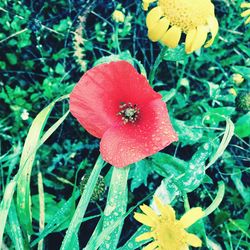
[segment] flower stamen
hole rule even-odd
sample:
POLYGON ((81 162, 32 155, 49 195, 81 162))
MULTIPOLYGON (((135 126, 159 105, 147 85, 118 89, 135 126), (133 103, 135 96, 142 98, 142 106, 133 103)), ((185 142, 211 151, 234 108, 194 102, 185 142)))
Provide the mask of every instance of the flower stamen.
POLYGON ((126 104, 127 103, 121 102, 119 106, 120 110, 117 114, 118 115, 122 116, 123 123, 126 124, 129 122, 134 123, 137 119, 140 112, 140 110, 136 104, 131 104, 130 102, 126 104))

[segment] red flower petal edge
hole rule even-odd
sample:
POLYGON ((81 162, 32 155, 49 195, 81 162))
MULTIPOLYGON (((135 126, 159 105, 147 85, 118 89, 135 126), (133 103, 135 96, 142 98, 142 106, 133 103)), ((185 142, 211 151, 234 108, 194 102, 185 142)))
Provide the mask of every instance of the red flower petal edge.
POLYGON ((101 154, 104 160, 117 167, 124 167, 138 161, 159 151, 171 143, 178 140, 177 136, 171 125, 166 105, 161 99, 161 95, 153 90, 145 77, 139 74, 131 64, 125 61, 119 61, 99 65, 86 72, 77 84, 70 95, 70 110, 73 115, 86 130, 95 137, 101 138, 100 149, 101 154))

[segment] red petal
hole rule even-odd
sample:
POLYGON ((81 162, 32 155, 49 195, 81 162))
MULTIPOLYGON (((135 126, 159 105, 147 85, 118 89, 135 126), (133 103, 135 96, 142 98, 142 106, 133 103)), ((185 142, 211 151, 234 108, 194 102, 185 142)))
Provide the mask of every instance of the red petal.
POLYGON ((177 135, 173 129, 167 112, 166 104, 162 100, 158 99, 151 102, 141 109, 139 120, 134 124, 128 123, 122 126, 111 128, 105 132, 101 140, 100 149, 103 158, 112 165, 118 167, 124 167, 130 164, 138 161, 159 151, 178 139, 177 135))
POLYGON ((161 96, 151 88, 145 77, 139 74, 132 65, 125 61, 118 61, 105 64, 99 65, 86 72, 77 84, 70 95, 70 110, 73 115, 88 132, 97 137, 101 138, 105 131, 111 127, 121 124, 121 119, 116 115, 119 111, 119 106, 121 102, 136 104, 140 106, 144 105, 155 99, 161 98, 161 96))

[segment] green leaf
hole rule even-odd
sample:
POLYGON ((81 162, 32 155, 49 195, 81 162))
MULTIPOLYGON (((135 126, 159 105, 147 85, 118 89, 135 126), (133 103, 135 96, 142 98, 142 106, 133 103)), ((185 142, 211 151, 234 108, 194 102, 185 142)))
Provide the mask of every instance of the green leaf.
POLYGON ((168 177, 172 175, 177 176, 178 176, 183 173, 186 167, 187 163, 184 161, 180 159, 170 155, 164 153, 158 152, 158 153, 151 156, 152 160, 152 168, 160 175, 164 177, 168 177))
POLYGON ((12 65, 16 65, 17 63, 17 56, 15 54, 11 53, 6 53, 6 57, 10 64, 12 65))
POLYGON ((234 173, 232 175, 231 173, 231 178, 233 181, 236 188, 242 197, 246 204, 250 204, 250 199, 249 192, 250 194, 250 189, 249 187, 245 187, 241 180, 242 176, 241 171, 239 169, 235 169, 234 173))
MULTIPOLYGON (((195 144, 196 143, 202 138, 203 134, 203 129, 201 128, 197 128, 195 122, 193 121, 188 122, 175 119, 173 119, 173 126, 177 133, 182 146, 191 145, 195 144), (191 123, 190 125, 188 124, 191 123)), ((196 124, 199 125, 201 124, 196 124)))
POLYGON ((218 191, 216 196, 211 204, 204 212, 205 213, 204 217, 210 215, 214 210, 218 208, 223 199, 225 192, 225 185, 223 181, 220 181, 218 184, 218 191))
MULTIPOLYGON (((113 171, 109 191, 107 200, 106 205, 103 216, 103 224, 102 231, 103 231, 124 216, 126 212, 128 195, 127 190, 127 182, 129 170, 129 166, 123 168, 113 168, 113 171)), ((123 222, 119 222, 119 227, 114 230, 110 235, 106 235, 105 239, 101 245, 98 249, 101 250, 109 249, 110 250, 115 250, 118 243, 123 224, 123 222)))
MULTIPOLYGON (((234 231, 232 232, 238 231, 242 231, 247 233, 247 231, 249 228, 249 222, 244 220, 245 219, 238 219, 236 220, 230 220, 230 223, 228 225, 229 230, 234 231)), ((248 234, 247 235, 249 239, 250 237, 250 235, 248 234)))
POLYGON ((96 61, 95 60, 94 66, 96 66, 100 64, 119 61, 122 60, 124 60, 128 62, 133 65, 134 65, 134 60, 131 55, 129 51, 128 50, 123 52, 122 51, 119 55, 113 54, 109 56, 102 57, 96 61))
POLYGON ((72 21, 71 21, 70 17, 65 18, 67 19, 61 19, 59 23, 60 24, 53 25, 53 29, 59 32, 66 32, 68 28, 72 25, 72 21))
POLYGON ((179 189, 178 188, 175 184, 171 179, 171 177, 167 177, 169 178, 164 178, 161 182, 161 183, 159 187, 158 186, 154 194, 155 196, 159 197, 164 204, 169 204, 174 201, 175 197, 179 195, 180 193, 179 189))
POLYGON ((206 124, 215 124, 213 125, 220 123, 218 122, 224 121, 227 116, 228 118, 235 112, 235 108, 233 107, 220 107, 218 108, 210 108, 209 111, 204 114, 204 117, 206 124))
POLYGON ((202 182, 205 175, 205 163, 211 153, 211 149, 208 143, 204 144, 205 145, 200 146, 196 153, 192 156, 192 158, 189 162, 186 170, 184 176, 177 180, 178 186, 183 191, 188 192, 186 193, 191 192, 199 186, 202 182))
POLYGON ((72 217, 72 212, 74 208, 74 204, 75 200, 79 197, 79 193, 77 192, 75 195, 74 192, 72 196, 66 203, 65 201, 59 209, 58 207, 58 209, 51 219, 46 225, 44 229, 38 236, 35 240, 31 242, 30 246, 33 247, 42 239, 46 237, 49 234, 54 231, 61 231, 59 230, 64 224, 64 223, 72 217))
POLYGON ((168 48, 168 49, 165 53, 163 59, 167 61, 180 61, 184 60, 187 55, 186 56, 184 45, 180 45, 175 48, 168 48))
POLYGON ((234 125, 230 119, 225 117, 224 117, 226 121, 226 126, 224 134, 220 144, 216 151, 210 160, 207 166, 206 165, 206 169, 208 168, 216 162, 219 157, 221 157, 229 143, 231 139, 234 134, 234 125))
POLYGON ((138 242, 135 239, 142 234, 149 231, 149 227, 142 225, 144 226, 139 227, 137 230, 130 238, 122 247, 118 248, 118 250, 133 250, 137 249, 144 244, 152 240, 150 239, 138 242))
POLYGON ((0 205, 0 246, 2 246, 2 239, 6 222, 7 217, 11 203, 12 199, 16 187, 17 181, 16 183, 16 178, 15 178, 8 183, 4 192, 4 195, 0 205))
POLYGON ((146 186, 147 184, 147 178, 151 171, 149 165, 149 163, 147 159, 134 163, 134 167, 132 167, 130 171, 130 175, 132 179, 131 184, 131 192, 132 192, 137 188, 143 184, 146 186))
POLYGON ((240 117, 235 124, 235 134, 239 136, 241 138, 249 137, 250 135, 250 112, 248 112, 248 113, 240 117))
POLYGON ((12 200, 11 204, 10 211, 9 209, 8 221, 10 236, 13 243, 15 249, 18 250, 22 250, 24 249, 24 245, 23 238, 17 215, 16 210, 16 208, 14 203, 12 200))
MULTIPOLYGON (((198 187, 201 183, 205 175, 205 163, 211 153, 210 147, 208 143, 200 146, 197 151, 193 156, 191 160, 188 162, 183 161, 175 157, 162 153, 158 153, 152 156, 153 160, 153 167, 155 171, 159 174, 167 178, 164 182, 170 185, 173 190, 175 189, 174 185, 181 191, 187 192, 191 192, 198 187)), ((167 187, 166 191, 167 190, 171 187, 167 187)))
POLYGON ((55 70, 56 73, 61 75, 65 74, 65 70, 63 65, 61 63, 57 63, 55 70))
POLYGON ((88 205, 93 192, 98 179, 99 174, 104 164, 104 162, 101 157, 102 156, 99 156, 93 169, 87 183, 81 196, 81 198, 76 209, 73 217, 70 224, 63 241, 60 249, 63 250, 68 250, 72 249, 72 245, 71 244, 72 240, 75 240, 75 236, 78 232, 80 226, 88 205))
POLYGON ((164 91, 166 90, 160 91, 160 93, 162 96, 162 100, 166 103, 175 96, 176 92, 176 89, 172 88, 172 89, 169 90, 171 91, 164 91))
POLYGON ((240 66, 232 66, 232 70, 236 73, 238 73, 242 75, 245 79, 250 79, 250 67, 240 66))
POLYGON ((17 193, 17 209, 21 224, 26 230, 30 235, 32 232, 32 219, 31 210, 30 187, 30 179, 32 168, 36 153, 38 149, 53 132, 54 132, 67 116, 68 112, 62 117, 50 128, 41 142, 41 134, 48 118, 56 102, 68 97, 66 96, 57 99, 50 104, 39 113, 33 121, 26 138, 21 157, 20 162, 18 174, 17 193))
MULTIPOLYGON (((45 222, 46 224, 53 220, 54 217, 59 207, 62 207, 65 202, 65 200, 60 200, 60 202, 56 202, 55 199, 56 197, 53 195, 48 193, 44 193, 45 203, 45 212, 46 210, 45 222)), ((33 218, 39 221, 40 214, 39 199, 39 195, 33 195, 32 198, 32 214, 33 218)), ((58 225, 55 231, 54 229, 54 232, 59 231, 61 231, 68 227, 68 226, 70 222, 70 218, 67 214, 66 217, 61 217, 61 222, 63 221, 65 222, 61 224, 59 228, 58 225)))

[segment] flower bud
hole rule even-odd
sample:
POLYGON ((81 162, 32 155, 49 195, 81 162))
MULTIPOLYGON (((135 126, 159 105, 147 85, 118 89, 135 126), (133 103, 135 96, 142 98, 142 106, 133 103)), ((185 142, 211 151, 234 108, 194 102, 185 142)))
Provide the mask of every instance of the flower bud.
POLYGON ((244 80, 244 78, 241 74, 237 73, 235 73, 232 75, 232 79, 234 83, 238 86, 241 85, 241 84, 244 80))
MULTIPOLYGON (((91 201, 94 202, 100 200, 102 198, 105 191, 105 184, 103 176, 101 176, 99 175, 96 185, 92 194, 91 201)), ((85 187, 90 176, 90 174, 85 174, 82 178, 80 182, 80 189, 81 195, 83 192, 85 187)))
POLYGON ((123 23, 125 19, 125 15, 123 14, 124 13, 118 10, 115 10, 112 15, 112 17, 114 21, 120 23, 118 22, 123 23))

